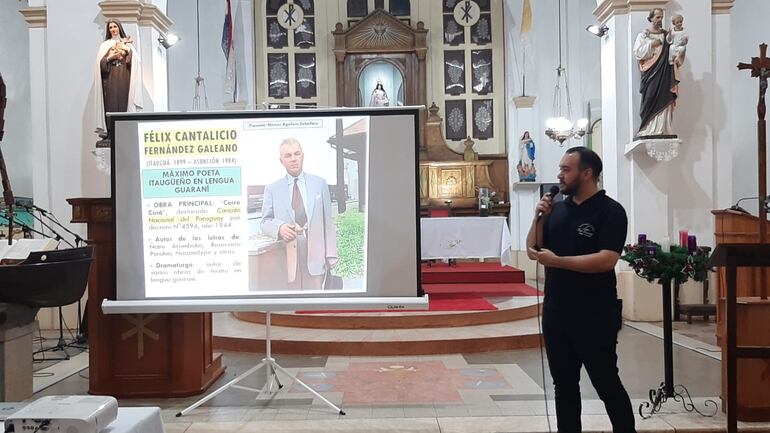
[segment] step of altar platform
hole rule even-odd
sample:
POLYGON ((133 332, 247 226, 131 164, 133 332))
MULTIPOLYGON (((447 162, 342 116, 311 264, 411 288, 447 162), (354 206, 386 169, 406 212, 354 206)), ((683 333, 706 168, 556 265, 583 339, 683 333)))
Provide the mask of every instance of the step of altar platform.
MULTIPOLYGON (((430 295, 438 295, 461 294, 485 296, 534 296, 538 294, 537 289, 525 283, 446 283, 442 284, 422 284, 424 292, 430 295)), ((543 296, 543 292, 539 292, 539 296, 543 296)))
POLYGON ((448 265, 444 263, 435 263, 431 265, 423 264, 421 268, 422 278, 422 284, 462 284, 485 283, 525 283, 525 273, 521 270, 507 266, 502 266, 496 262, 459 262, 459 263, 448 265))
MULTIPOLYGON (((364 356, 426 355, 432 354, 471 353, 522 349, 538 347, 541 341, 537 317, 511 322, 459 327, 397 329, 312 329, 271 325, 270 329, 272 353, 281 354, 364 356)), ((239 320, 231 313, 215 313, 213 317, 213 346, 215 350, 265 353, 265 325, 239 320)))
MULTIPOLYGON (((449 328, 513 322, 538 316, 538 297, 532 296, 485 297, 497 310, 471 311, 426 311, 350 312, 326 312, 319 314, 299 314, 295 312, 276 312, 271 314, 271 324, 279 326, 301 328, 324 329, 386 329, 435 328, 449 328)), ((239 320, 260 324, 265 324, 265 314, 261 312, 239 312, 234 314, 239 320)))

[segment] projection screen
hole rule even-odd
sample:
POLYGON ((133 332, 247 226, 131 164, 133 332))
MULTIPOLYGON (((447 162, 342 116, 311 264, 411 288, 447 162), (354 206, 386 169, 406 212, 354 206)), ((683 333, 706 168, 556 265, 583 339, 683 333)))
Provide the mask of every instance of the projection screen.
POLYGON ((290 300, 302 298, 302 304, 332 305, 334 298, 373 299, 421 296, 419 262, 418 107, 376 109, 278 110, 252 112, 134 113, 113 114, 112 195, 114 199, 116 292, 117 301, 158 301, 160 305, 174 305, 174 301, 211 300, 231 305, 238 300, 291 304, 290 300))

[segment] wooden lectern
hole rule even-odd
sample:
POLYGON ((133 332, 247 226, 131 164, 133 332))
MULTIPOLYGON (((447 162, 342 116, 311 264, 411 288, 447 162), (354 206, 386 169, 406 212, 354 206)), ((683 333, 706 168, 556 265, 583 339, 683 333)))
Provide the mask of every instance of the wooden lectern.
MULTIPOLYGON (((770 346, 770 302, 761 300, 762 286, 761 271, 766 268, 756 267, 737 267, 736 272, 736 293, 738 301, 736 309, 737 345, 770 346)), ((762 360, 754 359, 739 359, 737 363, 737 419, 744 421, 770 421, 770 364, 762 360)), ((731 244, 759 244, 759 217, 731 210, 714 210, 716 247, 731 244)), ((722 349, 722 392, 723 408, 727 407, 728 386, 727 381, 727 341, 726 318, 727 308, 726 301, 728 276, 726 267, 717 267, 717 340, 722 349)))
POLYGON ((87 314, 89 334, 89 393, 110 395, 125 398, 154 397, 183 397, 202 393, 224 373, 220 354, 214 354, 212 348, 212 321, 210 313, 111 315, 103 315, 101 308, 102 299, 116 299, 114 283, 115 268, 113 202, 111 198, 72 198, 66 200, 71 204, 73 212, 72 223, 87 223, 87 240, 94 248, 94 260, 88 280, 88 303, 87 314))
MULTIPOLYGON (((732 244, 759 243, 758 231, 759 223, 758 217, 731 210, 715 210, 711 212, 715 217, 715 247, 724 244, 732 244)), ((737 294, 738 298, 749 297, 761 297, 761 268, 737 268, 737 294)), ((723 346, 725 331, 726 268, 720 266, 717 270, 717 340, 719 345, 723 346)), ((767 329, 770 329, 770 317, 766 318, 767 329)))

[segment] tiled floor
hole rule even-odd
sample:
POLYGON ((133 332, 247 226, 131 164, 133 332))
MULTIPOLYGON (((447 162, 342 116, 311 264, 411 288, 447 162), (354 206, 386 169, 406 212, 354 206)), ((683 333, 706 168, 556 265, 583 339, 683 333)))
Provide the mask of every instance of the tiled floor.
MULTIPOLYGON (((255 401, 255 394, 245 390, 229 389, 182 418, 174 415, 191 405, 201 397, 158 400, 121 400, 121 406, 160 406, 169 432, 353 432, 549 432, 546 413, 553 416, 553 392, 546 364, 545 377, 548 413, 543 401, 543 376, 539 348, 519 351, 430 356, 386 357, 276 356, 278 363, 346 412, 345 416, 340 415, 295 383, 284 377, 285 388, 270 396, 261 394, 255 401)), ((663 376, 661 339, 626 326, 619 335, 619 365, 623 381, 633 400, 635 410, 647 398, 649 389, 658 384, 663 376)), ((714 410, 704 404, 706 399, 719 395, 720 363, 700 353, 675 346, 675 383, 686 385, 700 410, 714 410)), ((640 432, 723 431, 726 422, 720 412, 715 418, 705 418, 685 412, 681 404, 670 400, 663 406, 663 412, 647 420, 638 419, 637 426, 640 432)), ((583 398, 584 431, 612 431, 604 409, 585 375, 580 385, 583 398)), ((257 363, 261 358, 260 354, 224 353, 225 374, 212 389, 217 388, 257 363)), ((68 394, 85 394, 87 390, 87 370, 35 395, 68 394)), ((260 371, 241 384, 260 389, 265 384, 265 373, 260 371)), ((742 431, 770 431, 770 425, 742 425, 742 431)), ((550 427, 555 431, 555 419, 550 427)))

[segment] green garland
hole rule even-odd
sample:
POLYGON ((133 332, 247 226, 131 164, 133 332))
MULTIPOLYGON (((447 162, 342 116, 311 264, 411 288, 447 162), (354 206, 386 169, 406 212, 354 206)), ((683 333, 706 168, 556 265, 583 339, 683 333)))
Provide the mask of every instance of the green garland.
POLYGON ((655 281, 659 284, 663 284, 666 280, 680 284, 684 283, 690 278, 700 282, 706 280, 709 269, 707 265, 710 255, 711 247, 698 247, 694 253, 690 254, 687 249, 679 246, 671 246, 670 253, 663 252, 660 245, 650 240, 642 244, 628 245, 624 247, 625 254, 620 257, 629 264, 636 274, 650 282, 655 281), (655 253, 650 255, 649 251, 651 246, 655 246, 655 253))

